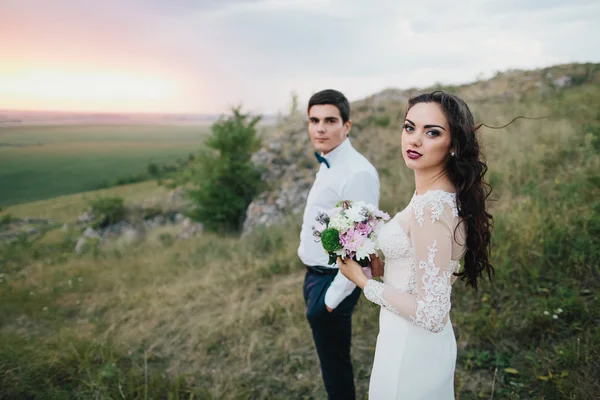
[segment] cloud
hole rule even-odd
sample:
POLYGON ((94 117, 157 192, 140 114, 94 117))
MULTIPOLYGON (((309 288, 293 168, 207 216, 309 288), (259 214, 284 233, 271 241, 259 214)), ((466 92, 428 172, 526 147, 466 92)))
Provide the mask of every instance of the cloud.
MULTIPOLYGON (((128 64, 168 71, 183 83, 179 104, 202 111, 224 111, 227 106, 240 103, 267 113, 286 108, 291 90, 296 90, 304 101, 314 91, 327 87, 337 87, 354 100, 388 87, 426 86, 436 82, 460 83, 510 68, 534 68, 563 62, 600 61, 600 50, 593 39, 600 36, 600 2, 588 0, 561 1, 553 0, 502 0, 446 2, 442 0, 421 0, 417 2, 382 0, 266 0, 191 1, 134 0, 126 1, 57 0, 51 3, 29 0, 4 0, 2 7, 15 22, 9 30, 12 35, 33 36, 10 55, 34 54, 40 43, 45 44, 42 57, 100 64, 128 64), (50 50, 55 43, 59 52, 50 50)), ((0 36, 0 56, 7 53, 0 36)))
POLYGON ((562 0, 529 0, 525 1, 519 0, 486 0, 480 3, 482 6, 482 10, 491 13, 514 13, 533 12, 533 13, 559 9, 566 10, 576 9, 582 6, 588 6, 597 4, 596 0, 572 0, 568 1, 562 0))

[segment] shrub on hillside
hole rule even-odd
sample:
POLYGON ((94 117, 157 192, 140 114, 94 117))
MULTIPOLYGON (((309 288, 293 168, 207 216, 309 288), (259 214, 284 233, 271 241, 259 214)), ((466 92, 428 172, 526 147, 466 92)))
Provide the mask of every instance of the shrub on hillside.
POLYGON ((93 200, 90 204, 92 213, 94 216, 93 228, 103 227, 115 223, 122 219, 125 215, 126 211, 123 198, 119 197, 100 197, 93 200))
POLYGON ((385 114, 381 115, 377 115, 373 116, 373 119, 376 126, 381 127, 387 127, 390 125, 391 119, 389 115, 385 114))
POLYGON ((193 208, 189 216, 202 222, 207 229, 215 231, 239 231, 242 226, 247 207, 261 188, 261 171, 251 160, 252 155, 260 148, 261 140, 257 132, 256 126, 262 117, 242 113, 239 107, 232 110, 232 115, 227 118, 223 117, 211 126, 212 135, 207 138, 204 148, 198 155, 191 171, 186 171, 187 175, 185 180, 190 186, 187 193, 193 204, 193 208))
POLYGON ((151 163, 149 163, 147 169, 148 175, 152 176, 150 177, 155 177, 159 176, 160 172, 160 168, 159 165, 153 162, 151 163))
POLYGON ((7 215, 0 216, 0 227, 6 225, 10 224, 13 220, 13 218, 11 214, 5 214, 7 215))
POLYGON ((587 131, 591 139, 591 144, 595 151, 600 151, 600 112, 599 110, 598 115, 596 121, 591 122, 593 123, 588 124, 587 131))
POLYGON ((112 186, 120 186, 147 181, 150 177, 146 174, 144 173, 140 173, 138 174, 134 174, 117 178, 112 186))

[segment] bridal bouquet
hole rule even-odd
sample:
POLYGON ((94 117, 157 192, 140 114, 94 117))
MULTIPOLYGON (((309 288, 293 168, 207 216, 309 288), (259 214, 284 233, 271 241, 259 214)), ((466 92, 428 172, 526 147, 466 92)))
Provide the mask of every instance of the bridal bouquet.
POLYGON ((346 200, 340 202, 332 209, 325 213, 319 213, 316 219, 319 223, 318 227, 313 227, 313 234, 322 244, 324 249, 329 255, 329 264, 334 264, 339 256, 343 258, 349 257, 355 260, 363 267, 368 266, 371 254, 375 254, 378 249, 377 238, 377 233, 381 225, 390 218, 388 214, 383 212, 372 205, 362 202, 354 202, 346 200))

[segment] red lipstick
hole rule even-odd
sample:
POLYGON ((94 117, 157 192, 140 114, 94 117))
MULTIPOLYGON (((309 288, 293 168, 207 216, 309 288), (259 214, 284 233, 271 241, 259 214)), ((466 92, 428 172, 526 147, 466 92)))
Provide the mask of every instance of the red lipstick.
POLYGON ((423 156, 422 155, 422 154, 413 150, 407 150, 407 156, 411 159, 417 159, 423 156))

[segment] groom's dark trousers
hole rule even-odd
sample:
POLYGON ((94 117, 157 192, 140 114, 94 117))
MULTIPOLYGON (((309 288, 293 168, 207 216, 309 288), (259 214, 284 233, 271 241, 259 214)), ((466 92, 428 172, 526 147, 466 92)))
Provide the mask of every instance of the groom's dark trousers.
POLYGON ((350 354, 351 340, 351 323, 352 313, 361 293, 358 287, 337 306, 331 313, 327 311, 324 300, 327 290, 338 272, 338 269, 315 266, 308 266, 303 288, 305 301, 307 308, 307 318, 310 325, 320 362, 322 375, 329 400, 355 400, 355 388, 350 354))

